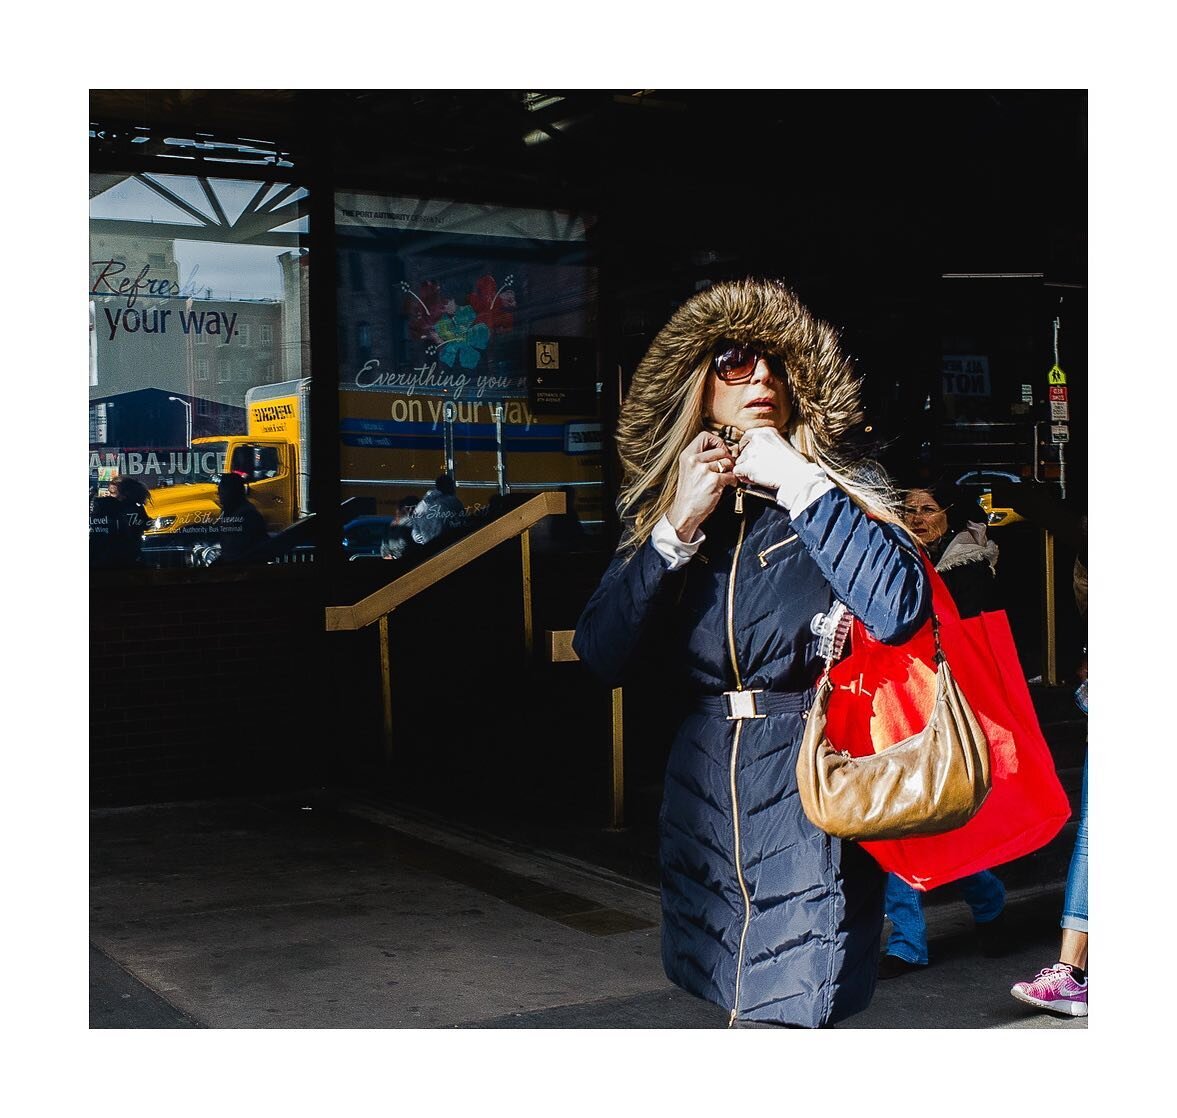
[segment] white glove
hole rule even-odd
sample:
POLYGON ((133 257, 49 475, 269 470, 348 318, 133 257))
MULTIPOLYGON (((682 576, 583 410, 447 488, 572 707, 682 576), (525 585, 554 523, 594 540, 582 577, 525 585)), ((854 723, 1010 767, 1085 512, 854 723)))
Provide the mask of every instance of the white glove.
POLYGON ((834 488, 834 484, 822 468, 804 457, 773 427, 760 427, 746 432, 741 440, 733 474, 739 479, 777 492, 777 503, 795 516, 823 494, 834 488))

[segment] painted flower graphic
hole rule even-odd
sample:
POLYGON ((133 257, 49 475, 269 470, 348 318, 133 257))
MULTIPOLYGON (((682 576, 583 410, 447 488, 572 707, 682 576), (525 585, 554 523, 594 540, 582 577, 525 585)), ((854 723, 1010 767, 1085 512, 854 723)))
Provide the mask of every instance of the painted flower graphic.
POLYGON ((480 278, 468 298, 469 305, 477 312, 477 321, 486 324, 494 334, 508 333, 513 327, 513 312, 516 307, 515 293, 510 289, 514 281, 514 275, 508 275, 503 284, 498 286, 493 276, 488 274, 480 278))
POLYGON ((409 329, 412 336, 420 340, 436 343, 441 341, 437 331, 437 324, 444 314, 454 314, 456 306, 452 299, 447 299, 442 296, 440 286, 434 281, 426 281, 420 284, 420 295, 416 294, 407 282, 402 281, 400 285, 406 296, 404 309, 409 319, 409 329))
POLYGON ((441 318, 436 325, 436 333, 439 339, 438 357, 445 366, 452 368, 456 364, 465 369, 473 369, 478 363, 490 340, 491 330, 487 323, 476 321, 477 313, 473 307, 467 305, 460 308, 451 316, 441 318))

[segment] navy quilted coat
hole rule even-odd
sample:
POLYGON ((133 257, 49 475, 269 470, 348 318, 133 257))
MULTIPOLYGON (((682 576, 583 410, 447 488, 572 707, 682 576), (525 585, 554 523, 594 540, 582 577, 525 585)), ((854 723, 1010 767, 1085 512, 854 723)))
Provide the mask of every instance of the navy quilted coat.
POLYGON ((574 646, 581 659, 611 685, 620 684, 648 628, 669 626, 697 703, 678 729, 668 761, 660 819, 662 875, 662 956, 667 977, 681 988, 731 1011, 731 1019, 810 1027, 827 1025, 865 1008, 873 995, 882 925, 882 872, 856 844, 827 837, 806 819, 797 794, 795 764, 806 711, 822 668, 810 622, 839 599, 882 641, 907 640, 929 615, 928 587, 918 555, 901 531, 869 519, 837 488, 820 497, 794 518, 777 506, 747 495, 738 514, 731 489, 702 527, 707 538, 689 564, 674 573, 648 540, 627 563, 616 555, 578 623, 574 646), (723 691, 761 689, 767 717, 729 720, 723 691))

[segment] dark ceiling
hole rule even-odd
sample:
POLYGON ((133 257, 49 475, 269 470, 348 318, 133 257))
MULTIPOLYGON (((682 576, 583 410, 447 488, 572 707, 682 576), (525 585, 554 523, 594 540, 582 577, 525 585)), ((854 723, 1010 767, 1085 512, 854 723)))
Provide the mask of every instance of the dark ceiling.
POLYGON ((1034 270, 1082 283, 1086 270, 1086 91, 374 91, 91 91, 91 121, 109 135, 93 145, 96 163, 114 164, 124 154, 140 159, 174 132, 268 141, 288 152, 296 175, 329 160, 338 186, 374 186, 504 203, 580 206, 610 216, 625 235, 641 242, 739 251, 780 249, 782 228, 811 255, 826 240, 842 254, 891 257, 906 245, 943 270, 1034 270), (148 140, 131 149, 124 139, 135 125, 148 140))
MULTIPOLYGON (((1066 288, 1085 285, 1087 269, 1087 100, 1086 91, 294 91, 91 91, 91 167, 101 175, 152 169, 257 176, 259 170, 309 187, 312 198, 337 189, 578 210, 595 215, 606 339, 619 368, 631 371, 661 322, 701 282, 752 273, 786 277, 816 314, 845 325, 845 342, 869 375, 868 411, 901 462, 914 461, 921 435, 913 422, 937 384, 942 339, 971 352, 1002 353, 1009 369, 1036 368, 1049 358, 1050 325, 1066 288), (943 273, 1034 273, 1041 280, 961 285, 939 280, 943 273), (206 162, 236 150, 243 163, 206 162), (193 162, 160 161, 179 152, 193 162)), ((1082 373, 1083 299, 1068 308, 1070 368, 1082 373)))

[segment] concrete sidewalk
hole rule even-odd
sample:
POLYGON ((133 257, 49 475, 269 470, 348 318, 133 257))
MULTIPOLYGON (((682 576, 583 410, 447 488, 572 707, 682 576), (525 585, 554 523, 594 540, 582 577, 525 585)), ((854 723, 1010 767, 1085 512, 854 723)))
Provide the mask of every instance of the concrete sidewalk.
MULTIPOLYGON (((659 958, 659 901, 654 885, 551 850, 540 850, 419 814, 336 796, 311 799, 244 800, 95 811, 91 821, 91 1027, 108 1028, 726 1028, 727 1013, 680 991, 664 979, 659 958)), ((935 964, 925 972, 881 983, 871 1008, 840 1028, 1086 1028, 1086 1022, 1035 1013, 1008 996, 1008 985, 1053 962, 1062 884, 1054 881, 1011 889, 1009 907, 1016 949, 1002 960, 982 959, 973 949, 968 909, 962 904, 927 904, 935 964)))

